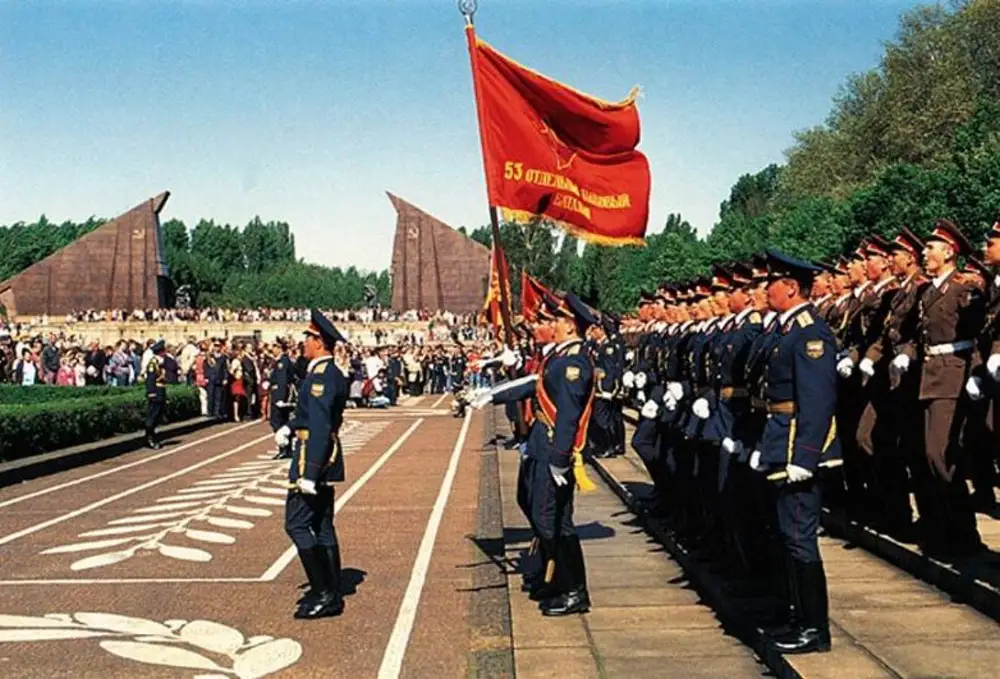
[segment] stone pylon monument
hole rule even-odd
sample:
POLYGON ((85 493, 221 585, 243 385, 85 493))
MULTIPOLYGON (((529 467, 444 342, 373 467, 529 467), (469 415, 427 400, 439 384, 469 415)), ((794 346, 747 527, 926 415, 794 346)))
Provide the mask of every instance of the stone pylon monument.
POLYGON ((388 192, 389 198, 397 212, 397 219, 391 268, 392 282, 392 309, 399 311, 414 309, 444 310, 460 313, 481 311, 488 286, 490 253, 488 248, 464 235, 410 203, 388 192))
POLYGON ((164 192, 149 199, 5 281, 0 282, 0 302, 10 316, 41 315, 62 315, 75 310, 98 309, 148 309, 172 306, 173 291, 166 264, 159 215, 170 194, 164 192))

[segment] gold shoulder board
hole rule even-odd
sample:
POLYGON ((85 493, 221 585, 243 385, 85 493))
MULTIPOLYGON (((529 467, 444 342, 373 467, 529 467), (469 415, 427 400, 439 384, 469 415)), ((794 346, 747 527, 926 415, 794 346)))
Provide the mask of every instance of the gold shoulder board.
POLYGON ((312 372, 315 374, 321 374, 325 372, 328 362, 329 361, 323 361, 315 366, 312 372))
POLYGON ((803 328, 808 327, 814 323, 814 320, 811 314, 807 311, 802 311, 796 318, 797 323, 803 328))
POLYGON ((750 323, 756 324, 758 323, 762 323, 763 319, 760 313, 755 311, 749 315, 749 319, 750 323))

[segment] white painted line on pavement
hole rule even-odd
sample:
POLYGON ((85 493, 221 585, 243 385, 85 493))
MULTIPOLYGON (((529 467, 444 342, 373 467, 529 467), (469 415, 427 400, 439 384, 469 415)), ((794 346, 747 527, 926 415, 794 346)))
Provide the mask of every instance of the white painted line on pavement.
POLYGON ((108 584, 137 584, 208 583, 258 583, 259 579, 255 577, 234 577, 232 578, 144 578, 94 579, 57 579, 47 580, 43 579, 7 580, 0 580, 0 586, 29 585, 85 585, 108 584))
MULTIPOLYGON (((417 420, 397 439, 387 451, 380 456, 364 474, 360 477, 335 501, 334 514, 336 515, 343 507, 381 468, 402 446, 414 431, 424 422, 423 418, 417 420)), ((274 581, 280 574, 296 557, 297 551, 293 544, 260 576, 259 581, 274 581)))
POLYGON ((93 510, 133 494, 140 492, 218 461, 255 445, 267 439, 272 438, 273 434, 269 433, 233 449, 189 466, 170 474, 110 496, 68 513, 0 538, 0 545, 7 544, 13 541, 93 510))
POLYGON ((249 422, 225 430, 206 437, 189 442, 163 452, 148 456, 136 461, 115 467, 111 469, 53 486, 31 493, 0 502, 0 509, 14 504, 80 484, 88 481, 123 471, 133 467, 151 462, 175 454, 192 447, 232 433, 251 426, 258 422, 249 422))
POLYGON ((396 621, 382 660, 377 679, 397 679, 400 674, 405 653, 414 623, 421 594, 427 575, 436 538, 457 470, 460 454, 464 446, 471 421, 471 410, 466 412, 464 421, 450 459, 449 464, 417 553, 410 580, 404 595, 396 621))
POLYGON ((450 395, 446 392, 439 397, 430 407, 433 409, 433 408, 437 408, 442 401, 450 395))

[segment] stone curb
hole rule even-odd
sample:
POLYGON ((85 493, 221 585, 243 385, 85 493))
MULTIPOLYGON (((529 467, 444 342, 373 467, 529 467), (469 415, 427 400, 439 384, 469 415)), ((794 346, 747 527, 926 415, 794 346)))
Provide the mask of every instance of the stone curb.
POLYGON ((962 572, 954 566, 924 555, 909 545, 901 543, 866 526, 847 522, 829 510, 823 509, 822 526, 833 535, 860 546, 874 555, 954 597, 956 601, 969 605, 995 620, 1000 621, 1000 591, 970 574, 962 572))
POLYGON ((469 599, 470 647, 467 679, 511 679, 516 676, 508 579, 504 566, 505 555, 502 490, 502 482, 499 463, 500 447, 496 440, 497 427, 495 410, 485 411, 484 441, 480 453, 482 457, 478 481, 479 487, 475 537, 484 541, 479 546, 488 560, 473 571, 473 591, 469 599))
MULTIPOLYGON (((0 488, 43 476, 89 464, 137 450, 145 445, 145 432, 139 432, 119 435, 106 439, 14 460, 0 464, 0 488)), ((157 429, 162 440, 170 436, 181 436, 216 424, 215 420, 199 416, 194 418, 164 426, 157 429)))
POLYGON ((633 494, 609 471, 596 459, 590 458, 589 463, 625 505, 641 520, 644 527, 669 553, 681 566, 692 585, 737 637, 760 657, 771 671, 780 679, 803 679, 802 675, 784 657, 765 644, 758 630, 752 623, 725 594, 718 579, 703 570, 700 565, 660 523, 654 520, 633 494))
MULTIPOLYGON (((827 509, 823 509, 822 526, 832 534, 860 546, 869 552, 952 596, 957 600, 973 607, 995 620, 1000 621, 1000 591, 972 575, 964 573, 953 566, 924 555, 909 545, 899 542, 866 526, 862 526, 855 523, 850 524, 827 509)), ((626 412, 624 419, 634 426, 638 424, 638 418, 626 412)))

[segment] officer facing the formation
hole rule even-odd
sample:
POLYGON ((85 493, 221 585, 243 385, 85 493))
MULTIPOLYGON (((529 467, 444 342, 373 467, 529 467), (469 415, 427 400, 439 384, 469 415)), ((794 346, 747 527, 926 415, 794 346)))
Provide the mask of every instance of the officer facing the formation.
POLYGON ((526 454, 535 461, 531 474, 531 486, 528 494, 531 506, 531 523, 539 539, 545 564, 542 580, 532 591, 532 598, 540 601, 540 609, 545 616, 560 616, 589 611, 590 605, 583 552, 573 522, 574 493, 577 483, 584 489, 590 485, 582 466, 582 451, 587 441, 587 430, 594 403, 594 366, 584 346, 583 336, 587 328, 599 322, 595 313, 573 294, 569 292, 564 300, 554 300, 552 332, 555 345, 544 358, 537 377, 528 376, 481 398, 473 399, 475 408, 493 402, 509 402, 523 399, 533 394, 537 402, 536 425, 529 436, 526 454))
POLYGON ((309 360, 305 377, 300 386, 294 418, 275 433, 275 440, 280 449, 294 440, 289 476, 290 488, 286 502, 285 530, 296 547, 310 586, 309 592, 301 599, 295 618, 308 619, 340 615, 344 607, 341 591, 341 563, 339 546, 334 526, 334 482, 343 482, 345 473, 343 457, 338 436, 348 395, 346 382, 341 371, 334 362, 332 353, 337 342, 345 340, 331 322, 314 308, 309 328, 305 331, 304 354, 309 360))
POLYGON ((776 634, 770 639, 774 648, 783 654, 830 650, 827 585, 818 545, 818 531, 821 513, 820 487, 817 477, 820 465, 836 455, 836 429, 837 347, 834 333, 809 302, 808 294, 814 277, 821 269, 811 264, 788 257, 776 251, 768 251, 769 282, 767 291, 769 307, 778 314, 779 336, 768 357, 764 376, 767 419, 762 437, 750 460, 751 469, 763 472, 780 485, 774 493, 778 526, 788 563, 791 603, 795 610, 795 618, 785 633, 776 634))
MULTIPOLYGON (((276 362, 268 378, 269 404, 270 402, 269 423, 273 432, 277 432, 288 423, 290 410, 293 406, 292 402, 294 376, 292 363, 287 354, 287 347, 282 341, 275 345, 274 351, 276 362)), ((274 459, 286 459, 291 457, 291 450, 288 444, 284 446, 279 446, 274 459)))
POLYGON ((166 375, 163 364, 163 355, 165 351, 165 345, 163 340, 159 340, 151 348, 153 356, 147 364, 145 378, 145 387, 147 398, 147 413, 145 428, 147 447, 154 449, 160 449, 161 445, 156 436, 155 430, 163 416, 166 405, 166 375))
POLYGON ((545 359, 536 387, 538 406, 537 418, 544 424, 546 436, 541 438, 544 465, 533 474, 531 496, 533 519, 544 547, 546 562, 540 608, 546 617, 588 612, 590 605, 582 547, 573 523, 574 492, 576 487, 574 467, 582 474, 580 456, 587 440, 587 429, 594 401, 594 367, 583 345, 583 335, 587 327, 598 322, 593 312, 570 292, 556 310, 552 336, 556 345, 545 359))

